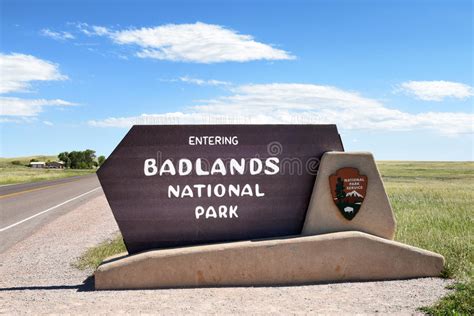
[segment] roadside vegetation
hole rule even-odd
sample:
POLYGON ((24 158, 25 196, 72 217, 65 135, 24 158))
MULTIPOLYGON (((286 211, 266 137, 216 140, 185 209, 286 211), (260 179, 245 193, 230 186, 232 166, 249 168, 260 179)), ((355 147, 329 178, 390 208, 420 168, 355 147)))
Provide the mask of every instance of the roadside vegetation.
MULTIPOLYGON (((443 277, 453 278, 456 284, 451 288, 455 291, 433 306, 419 309, 431 315, 474 315, 474 285, 473 281, 474 267, 474 210, 473 206, 474 196, 474 162, 414 162, 384 161, 378 163, 397 221, 397 231, 395 239, 401 242, 440 253, 445 257, 446 263, 443 277)), ((126 251, 121 235, 112 240, 90 249, 81 257, 76 265, 83 269, 89 268, 94 269, 107 257, 126 251)))
POLYGON ((95 172, 95 169, 54 169, 32 168, 28 166, 31 161, 58 161, 57 157, 53 156, 29 156, 31 157, 0 158, 0 185, 33 182, 43 181, 69 177, 89 174, 95 172))
POLYGON ((63 178, 94 173, 96 169, 105 162, 105 156, 101 156, 97 157, 94 150, 87 149, 83 151, 62 152, 57 156, 36 156, 9 158, 0 158, 0 185, 33 182, 63 178), (42 168, 32 168, 30 164, 40 162, 44 163, 42 168), (56 168, 47 168, 51 162, 56 164, 56 168), (57 168, 58 165, 64 168, 57 168), (62 166, 57 163, 62 163, 62 166))
POLYGON ((94 269, 98 267, 102 262, 105 259, 123 252, 127 252, 121 235, 119 234, 113 238, 102 243, 94 247, 87 250, 77 261, 73 263, 73 266, 79 269, 84 270, 90 268, 94 269))
POLYGON ((397 220, 397 230, 395 239, 402 242, 442 254, 446 260, 445 268, 443 277, 454 278, 456 283, 452 288, 454 292, 443 299, 434 306, 421 308, 423 312, 433 315, 474 315, 474 210, 473 206, 474 196, 474 162, 379 162, 378 165, 383 177, 397 220))
POLYGON ((105 161, 105 157, 103 156, 96 157, 94 150, 86 149, 88 150, 81 151, 63 152, 58 155, 59 160, 63 162, 66 168, 77 169, 92 169, 97 167, 101 165, 105 161))

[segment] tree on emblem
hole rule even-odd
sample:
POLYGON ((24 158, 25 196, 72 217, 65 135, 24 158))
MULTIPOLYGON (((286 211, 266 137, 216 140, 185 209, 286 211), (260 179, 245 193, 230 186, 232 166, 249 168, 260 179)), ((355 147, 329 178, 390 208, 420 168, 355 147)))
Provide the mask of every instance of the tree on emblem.
POLYGON ((335 190, 337 201, 338 199, 338 203, 342 203, 346 196, 346 194, 344 190, 345 189, 344 186, 343 181, 341 177, 338 177, 337 179, 336 190, 335 190))

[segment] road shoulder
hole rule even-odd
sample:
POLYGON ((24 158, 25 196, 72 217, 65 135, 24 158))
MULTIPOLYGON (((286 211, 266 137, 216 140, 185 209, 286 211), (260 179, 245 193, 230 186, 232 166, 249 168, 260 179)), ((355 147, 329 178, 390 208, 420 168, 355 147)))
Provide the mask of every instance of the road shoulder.
POLYGON ((89 277, 93 271, 79 271, 71 265, 85 250, 113 236, 118 230, 105 197, 101 195, 48 224, 30 237, 15 245, 0 256, 0 313, 13 314, 88 313, 135 313, 139 311, 143 313, 252 313, 260 314, 285 313, 415 313, 417 307, 430 305, 447 293, 445 287, 451 281, 440 279, 420 279, 400 281, 328 284, 289 287, 219 288, 123 291, 92 291, 92 284, 89 277))

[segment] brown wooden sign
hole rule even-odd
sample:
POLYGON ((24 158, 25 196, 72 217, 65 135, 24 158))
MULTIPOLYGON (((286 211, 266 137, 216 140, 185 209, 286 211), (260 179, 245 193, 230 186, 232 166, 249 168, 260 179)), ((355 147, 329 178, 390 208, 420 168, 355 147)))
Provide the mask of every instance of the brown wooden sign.
POLYGON ((335 125, 209 125, 149 126, 133 127, 98 171, 98 177, 122 234, 129 253, 136 253, 142 250, 300 234, 321 157, 325 151, 342 151, 343 147, 335 125))
POLYGON ((356 215, 360 209, 365 197, 368 183, 367 176, 359 174, 359 169, 347 167, 337 170, 336 174, 330 176, 329 179, 331 192, 334 202, 344 217, 349 220, 352 220, 356 215))

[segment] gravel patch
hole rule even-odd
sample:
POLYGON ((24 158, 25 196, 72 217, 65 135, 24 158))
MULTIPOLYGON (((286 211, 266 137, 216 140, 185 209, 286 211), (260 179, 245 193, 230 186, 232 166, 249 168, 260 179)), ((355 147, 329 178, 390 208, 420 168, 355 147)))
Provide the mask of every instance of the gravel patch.
POLYGON ((47 225, 30 237, 12 247, 0 256, 0 314, 114 314, 118 313, 133 314, 181 314, 185 313, 202 314, 306 314, 417 314, 416 308, 423 306, 430 305, 449 292, 444 288, 453 281, 436 278, 429 278, 398 281, 326 284, 302 286, 280 287, 250 287, 150 290, 127 291, 93 291, 92 271, 80 271, 70 265, 87 249, 111 237, 119 231, 104 195, 90 201, 47 225))

